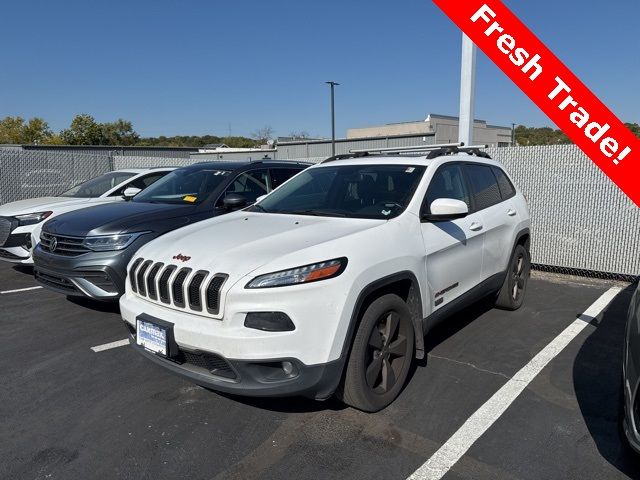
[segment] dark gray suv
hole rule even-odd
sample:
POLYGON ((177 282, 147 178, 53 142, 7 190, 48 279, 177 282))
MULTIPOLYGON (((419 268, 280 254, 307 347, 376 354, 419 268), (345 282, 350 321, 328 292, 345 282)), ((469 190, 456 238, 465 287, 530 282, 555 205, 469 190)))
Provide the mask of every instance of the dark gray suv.
POLYGON ((127 202, 97 206, 60 215, 44 224, 39 243, 33 251, 35 279, 46 288, 71 296, 84 296, 103 301, 116 301, 124 292, 127 265, 134 253, 144 244, 165 233, 183 226, 245 207, 309 166, 303 163, 293 162, 261 161, 219 162, 202 163, 175 170, 127 202))

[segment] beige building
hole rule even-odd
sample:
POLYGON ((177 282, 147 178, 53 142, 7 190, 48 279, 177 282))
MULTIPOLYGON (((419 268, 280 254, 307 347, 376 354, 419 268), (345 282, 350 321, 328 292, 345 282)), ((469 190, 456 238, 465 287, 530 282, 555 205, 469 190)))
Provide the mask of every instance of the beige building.
MULTIPOLYGON (((458 117, 434 114, 429 114, 427 118, 423 121, 406 122, 359 128, 347 129, 347 139, 359 139, 363 138, 408 135, 435 135, 435 144, 458 142, 458 131, 459 121, 458 117)), ((512 132, 511 127, 489 125, 485 120, 475 120, 474 129, 473 144, 485 144, 496 147, 511 146, 512 132)))

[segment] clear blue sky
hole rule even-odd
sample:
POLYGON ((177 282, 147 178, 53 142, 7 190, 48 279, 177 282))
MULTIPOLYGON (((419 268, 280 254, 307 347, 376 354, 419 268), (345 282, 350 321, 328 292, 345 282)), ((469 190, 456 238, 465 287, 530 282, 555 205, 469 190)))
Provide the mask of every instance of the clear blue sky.
MULTIPOLYGON (((313 135, 330 136, 328 88, 323 82, 336 79, 337 133, 342 137, 349 127, 422 119, 430 112, 457 115, 459 79, 460 32, 430 0, 305 1, 301 0, 244 1, 170 0, 58 0, 4 1, 3 9, 0 80, 0 115, 43 116, 56 131, 67 126, 76 113, 91 113, 99 121, 110 121, 120 117, 133 121, 135 129, 144 136, 191 134, 246 135, 268 124, 280 135, 303 130, 313 135)), ((624 121, 640 122, 640 63, 638 27, 640 0, 587 1, 583 0, 506 0, 506 4, 624 121)), ((481 53, 478 62, 476 117, 507 126, 513 122, 534 126, 552 125, 548 119, 481 53)))

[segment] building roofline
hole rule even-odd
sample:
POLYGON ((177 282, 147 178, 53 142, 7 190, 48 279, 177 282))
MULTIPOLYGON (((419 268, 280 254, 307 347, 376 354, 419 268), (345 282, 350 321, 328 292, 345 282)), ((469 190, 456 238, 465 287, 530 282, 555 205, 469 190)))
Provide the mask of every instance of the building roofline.
MULTIPOLYGON (((334 140, 336 143, 351 142, 361 140, 380 140, 404 138, 425 137, 435 137, 435 132, 426 132, 422 133, 395 135, 369 136, 365 137, 343 138, 334 140)), ((303 145, 310 144, 331 143, 332 139, 326 139, 324 140, 296 141, 290 142, 281 142, 277 145, 303 145)))

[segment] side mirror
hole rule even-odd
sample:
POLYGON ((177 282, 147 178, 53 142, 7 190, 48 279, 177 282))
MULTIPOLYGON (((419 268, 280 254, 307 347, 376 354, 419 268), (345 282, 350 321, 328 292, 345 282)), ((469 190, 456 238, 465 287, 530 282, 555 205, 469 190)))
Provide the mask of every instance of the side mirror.
POLYGON ((237 194, 227 194, 223 200, 223 207, 227 210, 234 211, 232 210, 237 210, 246 206, 247 205, 247 201, 245 197, 241 195, 237 194))
POLYGON ((123 195, 122 195, 125 200, 129 200, 131 199, 138 194, 141 190, 140 188, 133 187, 129 187, 124 190, 123 195))
POLYGON ((263 200, 267 195, 268 194, 263 194, 265 195, 262 195, 258 197, 257 196, 256 203, 257 203, 263 200))
POLYGON ((439 198, 432 202, 430 209, 430 213, 422 215, 422 220, 429 221, 447 221, 465 217, 469 214, 468 205, 464 202, 459 200, 448 198, 439 198))

